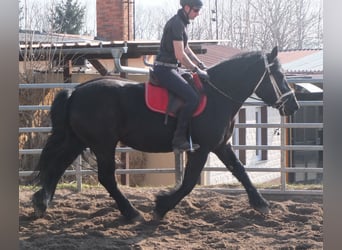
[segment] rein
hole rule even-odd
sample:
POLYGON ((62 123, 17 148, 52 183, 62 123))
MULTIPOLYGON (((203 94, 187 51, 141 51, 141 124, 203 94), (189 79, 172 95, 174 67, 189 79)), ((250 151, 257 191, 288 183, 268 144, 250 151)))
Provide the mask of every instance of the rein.
POLYGON ((237 101, 234 99, 229 95, 221 90, 217 87, 209 80, 205 81, 207 82, 209 86, 210 86, 219 93, 225 97, 235 102, 242 104, 244 102, 238 101, 237 101))
MULTIPOLYGON (((245 102, 238 101, 233 98, 228 94, 223 91, 216 86, 209 80, 207 80, 208 85, 210 86, 219 93, 225 97, 237 103, 242 104, 245 102)), ((270 72, 269 67, 267 70, 266 68, 262 76, 258 82, 256 86, 253 91, 253 94, 259 86, 263 80, 265 76, 267 71, 270 72)), ((253 97, 249 97, 256 100, 260 100, 260 99, 253 97)), ((270 66, 273 64, 267 65, 269 64, 265 64, 265 66, 270 66)), ((266 57, 267 56, 264 56, 264 60, 266 57)))
MULTIPOLYGON (((273 75, 272 74, 270 68, 274 63, 275 62, 269 63, 268 63, 266 55, 263 55, 263 58, 265 66, 265 71, 256 85, 253 91, 254 94, 263 81, 267 72, 270 79, 271 83, 275 93, 277 100, 273 106, 273 107, 277 108, 281 108, 286 102, 287 101, 282 102, 282 99, 287 96, 293 94, 293 91, 291 90, 283 94, 280 90, 273 75)), ((209 85, 219 93, 225 97, 237 103, 243 104, 243 102, 239 101, 236 100, 213 84, 213 83, 208 80, 207 81, 208 85, 209 85)), ((249 97, 256 100, 260 100, 259 98, 251 97, 249 97)))

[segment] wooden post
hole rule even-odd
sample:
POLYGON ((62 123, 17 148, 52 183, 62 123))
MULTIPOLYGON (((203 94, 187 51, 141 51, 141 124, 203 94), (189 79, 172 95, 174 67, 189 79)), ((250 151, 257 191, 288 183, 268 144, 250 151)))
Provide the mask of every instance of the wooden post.
POLYGON ((101 76, 105 76, 108 75, 108 71, 101 63, 98 59, 88 59, 88 60, 95 68, 100 74, 101 76))
POLYGON ((72 61, 70 60, 65 60, 63 64, 63 79, 64 83, 71 83, 72 73, 72 61))

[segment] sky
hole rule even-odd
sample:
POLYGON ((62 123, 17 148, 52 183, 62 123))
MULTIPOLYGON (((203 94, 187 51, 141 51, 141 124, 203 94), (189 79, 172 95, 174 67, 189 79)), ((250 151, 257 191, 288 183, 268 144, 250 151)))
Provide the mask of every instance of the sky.
MULTIPOLYGON (((96 0, 77 0, 81 3, 86 5, 86 20, 87 20, 85 25, 87 30, 91 33, 94 33, 91 35, 95 35, 96 29, 96 0)), ((156 6, 165 5, 165 3, 171 0, 135 0, 136 5, 141 5, 141 4, 145 5, 156 6)), ((21 0, 22 3, 26 2, 27 6, 31 6, 36 4, 43 7, 57 1, 59 0, 21 0)), ((170 1, 175 1, 179 2, 179 0, 172 0, 170 1)))

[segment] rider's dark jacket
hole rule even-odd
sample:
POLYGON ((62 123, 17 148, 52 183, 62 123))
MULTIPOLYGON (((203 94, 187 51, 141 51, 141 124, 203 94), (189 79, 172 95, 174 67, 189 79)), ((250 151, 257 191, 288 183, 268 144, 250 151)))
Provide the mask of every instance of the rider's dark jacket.
POLYGON ((188 40, 187 31, 186 33, 186 28, 189 23, 189 21, 182 9, 179 9, 176 15, 173 16, 166 24, 164 28, 163 35, 160 44, 160 49, 158 54, 156 60, 161 62, 168 63, 177 64, 178 62, 175 56, 173 45, 173 40, 179 41, 183 41, 184 47, 186 47, 188 40))

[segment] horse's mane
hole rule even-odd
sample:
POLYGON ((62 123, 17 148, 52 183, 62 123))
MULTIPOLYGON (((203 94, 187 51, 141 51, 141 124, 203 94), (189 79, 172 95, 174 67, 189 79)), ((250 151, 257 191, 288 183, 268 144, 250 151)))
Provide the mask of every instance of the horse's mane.
POLYGON ((211 71, 221 71, 224 69, 225 73, 232 75, 236 74, 236 72, 239 72, 244 71, 261 58, 261 53, 259 52, 247 52, 243 53, 240 53, 226 60, 220 62, 214 65, 210 68, 208 70, 209 75, 211 71))

